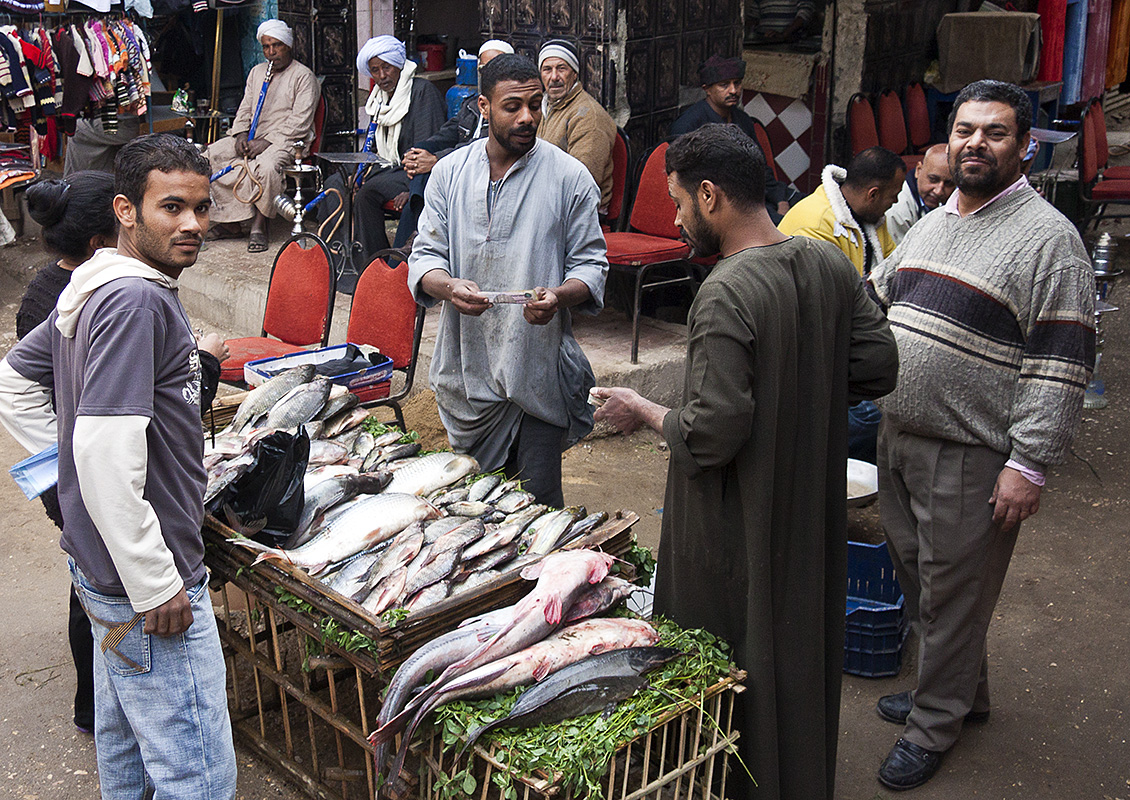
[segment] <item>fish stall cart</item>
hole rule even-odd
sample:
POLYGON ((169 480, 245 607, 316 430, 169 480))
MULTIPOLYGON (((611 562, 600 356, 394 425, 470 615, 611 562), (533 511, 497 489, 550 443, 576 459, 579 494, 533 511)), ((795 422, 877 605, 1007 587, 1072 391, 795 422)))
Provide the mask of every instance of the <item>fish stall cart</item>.
POLYGON ((288 371, 248 393, 237 409, 221 400, 210 422, 229 427, 211 436, 204 454, 208 481, 203 539, 228 676, 229 707, 235 736, 314 798, 526 798, 724 798, 738 760, 731 714, 744 677, 730 662, 726 646, 704 631, 686 631, 661 617, 645 621, 619 607, 655 563, 631 531, 639 517, 631 512, 588 514, 581 508, 549 509, 499 475, 481 475, 474 459, 446 452, 421 454, 417 435, 379 424, 357 400, 305 369, 288 371), (250 539, 264 525, 280 534, 250 539), (272 522, 289 513, 290 527, 272 522))

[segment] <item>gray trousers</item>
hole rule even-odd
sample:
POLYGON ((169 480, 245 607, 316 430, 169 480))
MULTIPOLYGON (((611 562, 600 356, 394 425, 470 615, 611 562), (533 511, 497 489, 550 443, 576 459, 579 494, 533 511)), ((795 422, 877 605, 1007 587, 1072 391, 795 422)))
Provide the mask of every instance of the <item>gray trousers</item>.
POLYGON ((908 612, 920 636, 918 682, 903 738, 935 753, 948 750, 958 739, 966 713, 988 711, 990 703, 987 676, 986 635, 1020 528, 1003 533, 992 521, 993 506, 988 501, 1008 457, 989 448, 919 436, 900 430, 884 416, 879 432, 878 457, 880 516, 908 612))
POLYGON ((512 446, 503 469, 508 478, 522 478, 524 488, 536 497, 537 502, 555 508, 564 507, 561 464, 562 446, 567 430, 524 413, 520 425, 518 434, 512 446))

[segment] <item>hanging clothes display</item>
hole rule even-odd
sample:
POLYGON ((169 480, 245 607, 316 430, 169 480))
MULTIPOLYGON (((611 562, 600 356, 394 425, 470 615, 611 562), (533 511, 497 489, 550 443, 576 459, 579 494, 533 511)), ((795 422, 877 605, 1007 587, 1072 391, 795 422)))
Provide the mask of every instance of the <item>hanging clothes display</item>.
POLYGON ((1067 9, 1067 0, 1040 0, 1038 7, 1041 23, 1042 47, 1038 80, 1043 81, 1059 81, 1063 79, 1065 20, 1067 9))
POLYGON ((1114 0, 1111 11, 1110 34, 1107 59, 1105 88, 1114 88, 1126 80, 1128 68, 1130 61, 1130 0, 1114 0))

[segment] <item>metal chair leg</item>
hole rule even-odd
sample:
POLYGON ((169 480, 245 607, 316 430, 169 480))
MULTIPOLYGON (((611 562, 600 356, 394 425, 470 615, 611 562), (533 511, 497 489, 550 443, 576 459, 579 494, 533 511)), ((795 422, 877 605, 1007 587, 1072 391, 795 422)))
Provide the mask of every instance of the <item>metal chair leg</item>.
POLYGON ((638 364, 638 351, 643 279, 648 267, 645 265, 640 267, 636 275, 633 308, 633 332, 630 363, 634 364, 638 364))

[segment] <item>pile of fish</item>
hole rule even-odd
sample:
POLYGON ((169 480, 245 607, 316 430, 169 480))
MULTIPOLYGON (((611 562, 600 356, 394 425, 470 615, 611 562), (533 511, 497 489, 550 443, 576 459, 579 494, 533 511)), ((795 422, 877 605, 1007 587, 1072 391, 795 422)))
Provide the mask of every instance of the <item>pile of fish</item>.
POLYGON ((458 629, 428 642, 403 663, 392 679, 370 741, 375 747, 376 770, 384 776, 389 747, 396 734, 404 734, 384 784, 391 797, 400 793, 397 780, 412 736, 420 722, 437 706, 454 700, 487 697, 531 684, 508 715, 472 732, 465 747, 491 728, 532 726, 609 708, 644 686, 643 674, 679 655, 674 649, 654 647, 659 635, 647 622, 635 619, 594 617, 628 597, 634 586, 608 573, 614 559, 600 552, 581 549, 550 554, 522 571, 522 578, 538 582, 518 604, 466 620, 458 629), (439 676, 424 685, 427 673, 439 676))
MULTIPOLYGON (((593 531, 609 518, 607 513, 587 514, 584 508, 549 509, 513 481, 496 474, 481 474, 475 458, 446 451, 420 455, 420 446, 398 429, 375 436, 364 423, 370 412, 357 406, 357 397, 332 386, 307 366, 290 369, 248 393, 231 423, 204 452, 209 478, 204 505, 220 505, 224 490, 255 465, 254 444, 275 429, 294 431, 303 424, 311 436, 309 461, 304 480, 304 506, 296 528, 278 548, 240 537, 232 542, 259 552, 256 562, 274 559, 302 569, 331 589, 378 615, 396 607, 416 612, 459 593, 475 589, 505 572, 531 563, 593 531)), ((256 530, 247 520, 228 519, 242 533, 256 530)))

